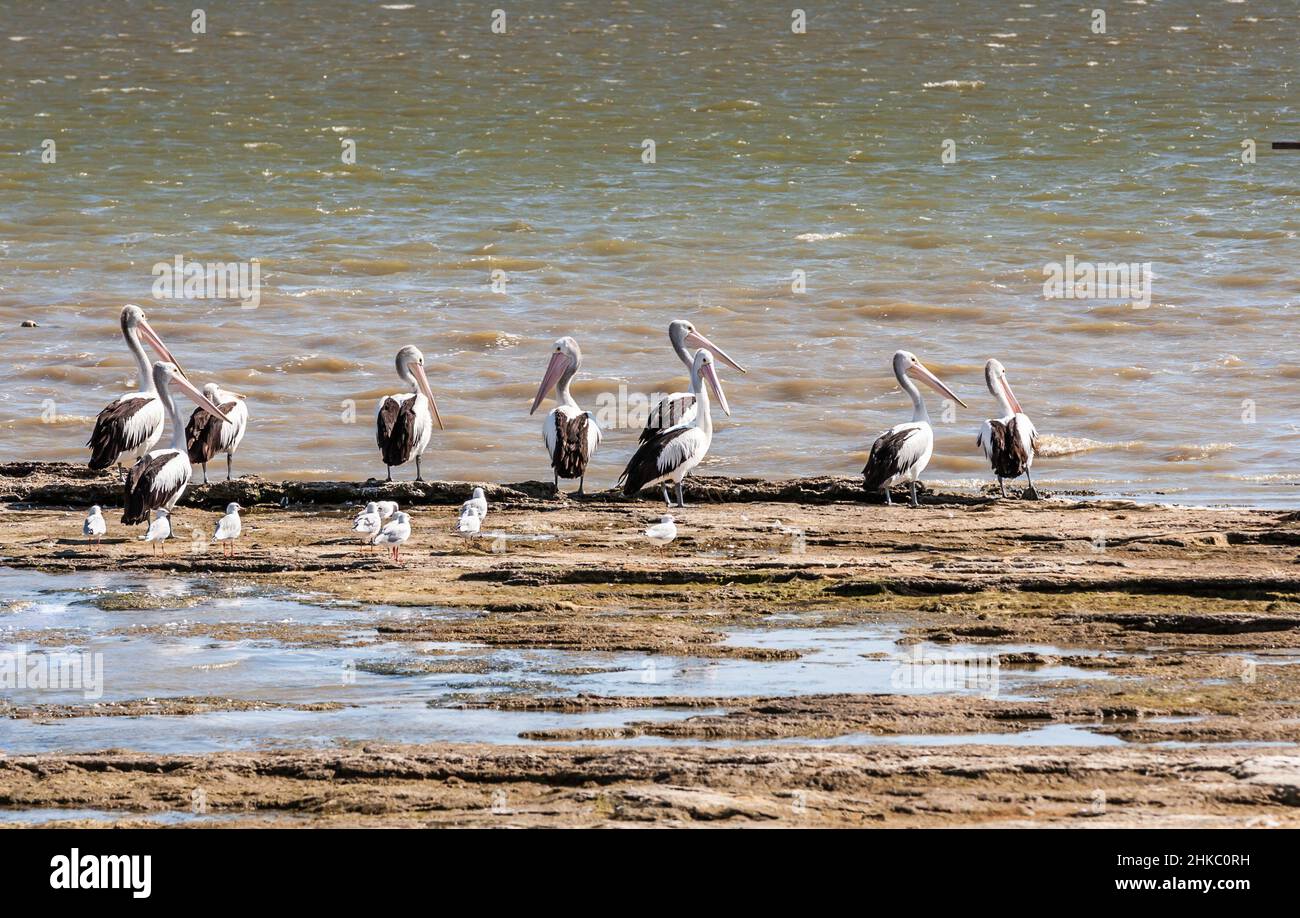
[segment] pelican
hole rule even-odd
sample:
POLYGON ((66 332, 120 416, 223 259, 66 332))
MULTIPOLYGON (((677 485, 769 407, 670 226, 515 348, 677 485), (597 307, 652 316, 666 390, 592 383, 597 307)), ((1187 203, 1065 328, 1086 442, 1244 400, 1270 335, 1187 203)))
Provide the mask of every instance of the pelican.
POLYGON ((171 420, 173 431, 171 448, 152 450, 139 459, 129 472, 125 486, 126 495, 122 523, 129 525, 146 521, 151 511, 163 508, 170 512, 187 488, 192 476, 192 469, 185 446, 185 428, 169 388, 172 383, 185 392, 200 406, 223 421, 227 420, 219 409, 185 378, 177 366, 171 363, 159 361, 153 367, 153 380, 158 396, 171 420))
POLYGON ((432 421, 436 421, 439 429, 444 429, 424 368, 424 356, 416 346, 408 345, 401 348, 396 355, 396 366, 398 377, 411 386, 412 392, 390 395, 381 401, 377 419, 377 443, 388 472, 387 480, 392 482, 392 467, 402 465, 414 458, 416 467, 416 481, 423 481, 420 466, 420 459, 430 440, 432 431, 432 421))
POLYGON ((106 522, 102 514, 102 506, 94 505, 89 511, 83 523, 83 535, 89 539, 93 539, 96 546, 98 546, 102 537, 106 532, 106 522))
POLYGON ((115 464, 129 466, 154 448, 162 437, 165 421, 165 412, 156 387, 149 360, 141 340, 147 342, 163 361, 180 366, 148 322, 144 310, 136 304, 128 304, 121 310, 120 323, 122 334, 137 366, 138 376, 138 390, 122 394, 100 412, 87 445, 93 452, 88 466, 94 470, 104 470, 115 464))
POLYGON ((658 524, 652 525, 645 530, 645 536, 652 544, 658 547, 665 547, 677 537, 677 529, 672 515, 664 515, 658 524))
POLYGON ((238 512, 243 509, 237 502, 232 502, 226 506, 226 514, 218 522, 214 532, 214 541, 223 542, 223 554, 225 546, 229 546, 229 555, 233 558, 234 550, 234 540, 240 537, 242 530, 242 522, 238 512))
POLYGON ((148 528, 143 540, 154 544, 154 553, 157 554, 160 547, 165 553, 165 541, 172 536, 172 527, 170 521, 170 511, 160 507, 153 511, 154 518, 148 528))
POLYGON ((893 370, 900 386, 911 398, 914 407, 912 422, 897 425, 884 432, 873 444, 868 461, 863 470, 864 488, 867 492, 883 491, 886 504, 892 504, 889 489, 896 484, 906 481, 910 484, 912 507, 920 507, 915 484, 929 463, 933 449, 933 432, 923 398, 911 378, 918 378, 964 407, 965 403, 908 351, 900 350, 893 355, 893 370))
POLYGON ((1035 453, 1036 430, 1031 420, 1025 415, 1006 378, 1005 368, 997 359, 988 359, 985 368, 985 378, 987 387, 998 403, 1001 415, 999 419, 989 419, 984 422, 977 437, 977 446, 982 448, 997 478, 1002 496, 1007 497, 1005 478, 1015 479, 1024 474, 1028 481, 1027 497, 1037 499, 1038 495, 1033 485, 1030 471, 1035 453))
POLYGON ((247 408, 244 396, 223 389, 215 383, 208 383, 202 392, 211 402, 219 407, 229 420, 225 422, 219 421, 202 408, 195 409, 186 427, 186 438, 188 454, 191 462, 201 464, 203 472, 203 483, 207 485, 206 466, 217 454, 225 452, 227 461, 227 480, 231 480, 233 457, 244 437, 248 418, 247 408))
POLYGON ((411 528, 408 513, 398 511, 388 523, 374 536, 372 543, 376 545, 387 545, 391 547, 392 561, 400 563, 399 546, 409 540, 411 533, 411 528))
POLYGON ((706 349, 702 348, 695 353, 691 373, 691 393, 698 409, 693 420, 656 432, 652 438, 642 443, 628 463, 619 480, 626 496, 636 495, 642 488, 662 483, 664 502, 671 507, 667 483, 670 478, 676 485, 677 506, 686 507, 682 492, 682 479, 702 461, 710 447, 713 431, 708 393, 705 383, 712 389, 724 411, 729 411, 726 399, 715 371, 713 355, 706 349))
MULTIPOLYGON (((646 424, 640 435, 640 442, 648 442, 658 431, 692 420, 696 413, 694 397, 691 393, 676 392, 665 396, 652 407, 648 415, 646 424)), ((697 330, 690 321, 679 319, 669 323, 669 340, 676 354, 689 372, 693 365, 693 358, 688 348, 706 348, 719 360, 742 373, 748 371, 697 330)))
POLYGON ((585 471, 602 438, 601 430, 590 412, 583 412, 572 397, 569 386, 581 365, 582 354, 577 342, 567 335, 557 340, 549 363, 529 413, 534 413, 551 388, 555 387, 557 406, 547 414, 543 427, 544 444, 551 459, 556 492, 559 492, 559 479, 576 479, 580 482, 577 494, 584 495, 585 471))

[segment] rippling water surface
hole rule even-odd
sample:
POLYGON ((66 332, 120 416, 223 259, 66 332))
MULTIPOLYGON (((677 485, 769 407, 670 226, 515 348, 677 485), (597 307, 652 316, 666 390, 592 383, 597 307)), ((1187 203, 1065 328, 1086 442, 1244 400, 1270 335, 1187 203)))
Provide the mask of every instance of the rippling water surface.
MULTIPOLYGON (((370 418, 379 396, 398 389, 391 358, 404 342, 421 346, 448 430, 435 435, 425 471, 440 477, 510 480, 549 477, 530 398, 557 335, 577 336, 587 358, 575 394, 589 408, 604 394, 680 390, 687 380, 665 341, 668 320, 687 316, 751 370, 724 375, 734 415, 722 421, 704 472, 767 476, 856 472, 876 431, 909 415, 888 368, 893 349, 913 349, 972 405, 939 427, 931 479, 972 486, 986 474, 973 434, 994 405, 982 385, 982 361, 997 355, 1047 440, 1039 476, 1052 486, 1185 500, 1291 504, 1300 494, 1300 367, 1293 311, 1299 294, 1300 154, 1270 151, 1269 140, 1295 138, 1300 7, 1290 0, 1113 3, 1100 36, 1085 9, 1054 2, 827 3, 810 9, 807 34, 791 34, 789 9, 741 3, 538 3, 507 10, 506 34, 492 33, 490 4, 232 2, 208 9, 207 34, 193 34, 188 7, 154 2, 2 3, 0 33, 0 458, 82 459, 91 420, 133 374, 115 324, 122 303, 141 303, 191 374, 248 394, 253 421, 236 470, 302 478, 381 474, 370 418), (261 263, 260 308, 213 300, 153 300, 151 267, 176 258, 261 263), (1081 261, 1152 263, 1152 301, 1044 299, 1043 266, 1072 256, 1081 261), (1245 138, 1258 142, 1257 163, 1240 162, 1245 138), (356 164, 341 163, 342 140, 356 141, 356 164), (40 162, 44 139, 56 141, 57 162, 40 162), (655 140, 656 162, 642 162, 642 140, 655 140), (794 271, 806 271, 806 293, 791 292, 794 271), (944 140, 955 141, 956 163, 941 162, 944 140)), ((589 478, 612 484, 636 437, 612 429, 589 478)))

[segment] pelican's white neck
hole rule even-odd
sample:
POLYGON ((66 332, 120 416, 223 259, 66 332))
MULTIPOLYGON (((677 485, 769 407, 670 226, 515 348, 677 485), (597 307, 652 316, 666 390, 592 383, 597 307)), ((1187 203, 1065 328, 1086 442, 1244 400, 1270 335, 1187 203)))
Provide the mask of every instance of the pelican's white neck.
POLYGON ((702 374, 696 370, 693 360, 691 366, 691 390, 696 400, 697 412, 695 417, 691 424, 711 437, 712 429, 710 402, 708 387, 704 382, 702 374))
POLYGON ((900 386, 911 398, 913 405, 913 422, 924 422, 929 423, 930 419, 922 396, 918 388, 905 371, 895 368, 896 378, 900 386))
POLYGON ((570 383, 578 370, 579 362, 574 361, 559 379, 556 385, 556 396, 558 404, 577 409, 578 405, 570 390, 570 383))
POLYGON ((693 367, 693 360, 692 356, 685 345, 684 336, 679 339, 674 336, 670 336, 670 340, 676 354, 690 372, 693 367))
POLYGON ((172 435, 171 448, 183 453, 187 453, 185 425, 169 387, 165 381, 160 385, 155 382, 151 375, 150 380, 154 386, 172 425, 172 435))
POLYGON ((157 387, 154 380, 150 363, 144 347, 139 338, 138 332, 135 326, 124 326, 123 331, 124 338, 137 366, 139 385, 140 391, 146 393, 157 393, 157 387))

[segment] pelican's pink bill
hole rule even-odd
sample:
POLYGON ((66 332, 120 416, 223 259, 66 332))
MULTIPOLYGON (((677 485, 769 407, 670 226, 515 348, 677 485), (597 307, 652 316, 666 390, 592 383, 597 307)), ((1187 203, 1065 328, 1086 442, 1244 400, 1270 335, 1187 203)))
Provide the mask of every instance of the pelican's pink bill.
POLYGON ((198 389, 189 382, 183 375, 172 377, 172 382, 181 389, 201 408, 224 422, 231 421, 223 412, 198 389))
POLYGON ((1011 408, 1015 414, 1023 413, 1021 406, 1014 394, 1009 384, 1003 376, 1000 380, 1001 385, 1005 393, 1011 408))
POLYGON ((540 385, 529 413, 533 414, 546 396, 567 370, 569 365, 569 358, 562 352, 557 350, 552 355, 546 371, 540 385))
POLYGON ((423 366, 417 363, 412 365, 412 368, 418 385, 430 404, 433 416, 440 430, 445 429, 438 410, 435 398, 434 397, 423 366))
POLYGON ((715 370, 714 366, 710 363, 705 363, 701 370, 702 375, 718 400, 720 406, 729 417, 731 412, 715 370))
POLYGON ((719 347, 697 331, 692 330, 685 338, 685 342, 689 347, 704 348, 710 352, 718 359, 742 373, 747 373, 747 370, 738 363, 719 347))
POLYGON ((945 384, 922 364, 918 361, 908 369, 908 374, 915 376, 964 407, 969 407, 945 384))
POLYGON ((155 349, 163 361, 173 364, 184 378, 188 375, 146 320, 141 319, 138 326, 141 337, 155 349))

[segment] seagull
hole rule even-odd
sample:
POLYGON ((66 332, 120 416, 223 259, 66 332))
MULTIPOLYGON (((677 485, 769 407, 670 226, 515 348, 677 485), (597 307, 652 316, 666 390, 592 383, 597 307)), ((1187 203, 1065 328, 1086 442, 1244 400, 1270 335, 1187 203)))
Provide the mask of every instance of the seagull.
POLYGON ((234 541, 242 534, 242 523, 238 512, 243 508, 237 503, 233 502, 226 506, 226 515, 221 518, 216 527, 213 540, 228 543, 230 556, 233 557, 234 551, 234 541))
POLYGON ((477 515, 480 520, 484 520, 488 512, 488 506, 483 487, 474 487, 471 498, 463 503, 460 512, 462 516, 468 512, 472 512, 477 515))
POLYGON ((172 536, 172 527, 170 521, 170 510, 161 507, 154 510, 154 518, 142 540, 154 543, 155 555, 160 547, 165 553, 165 540, 172 536))
POLYGON ((83 523, 83 535, 94 540, 95 545, 98 546, 102 537, 106 532, 106 523, 101 511, 101 506, 95 505, 89 511, 83 523))
POLYGON ((409 540, 411 533, 410 519, 407 513, 398 510, 388 523, 374 536, 372 544, 390 546, 393 561, 400 563, 400 557, 399 546, 409 540))
POLYGON ((667 514, 662 516, 660 522, 647 528, 644 533, 647 539, 654 545, 661 548, 665 547, 677 537, 677 530, 673 516, 667 514))
POLYGON ((355 518, 352 531, 362 533, 365 540, 370 542, 382 529, 382 521, 381 512, 376 502, 370 502, 360 514, 355 518))
POLYGON ((381 520, 387 520, 396 512, 400 509, 398 503, 394 501, 378 501, 373 504, 378 510, 381 520))
POLYGON ((481 529, 482 518, 474 510, 463 508, 458 520, 457 527, 457 532, 462 535, 471 538, 478 535, 481 529))

